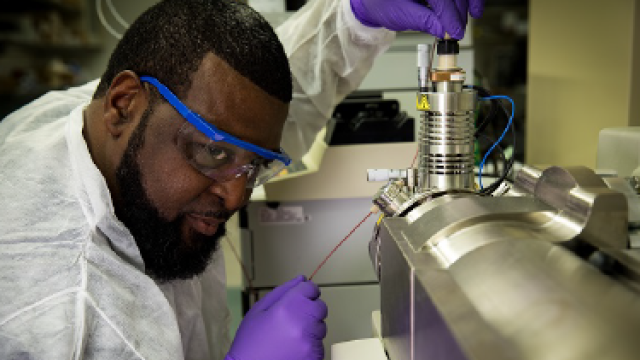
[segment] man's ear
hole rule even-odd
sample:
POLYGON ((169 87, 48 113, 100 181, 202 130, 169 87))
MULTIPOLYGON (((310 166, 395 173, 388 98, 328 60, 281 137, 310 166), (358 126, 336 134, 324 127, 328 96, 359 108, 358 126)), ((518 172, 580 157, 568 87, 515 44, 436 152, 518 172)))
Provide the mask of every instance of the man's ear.
POLYGON ((135 114, 140 113, 146 109, 147 103, 146 96, 140 96, 144 94, 144 88, 138 77, 134 72, 128 70, 120 73, 114 78, 105 96, 104 107, 104 115, 103 117, 106 129, 113 137, 119 137, 127 127, 133 125, 135 114))

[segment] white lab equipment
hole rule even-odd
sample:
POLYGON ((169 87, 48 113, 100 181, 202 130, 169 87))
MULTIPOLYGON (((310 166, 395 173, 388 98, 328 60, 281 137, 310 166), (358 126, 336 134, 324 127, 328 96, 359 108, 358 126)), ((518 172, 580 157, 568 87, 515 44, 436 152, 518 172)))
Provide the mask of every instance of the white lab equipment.
POLYGON ((600 131, 598 142, 597 159, 596 166, 599 171, 613 171, 615 175, 623 177, 636 176, 640 176, 640 127, 621 127, 617 128, 607 128, 600 131))

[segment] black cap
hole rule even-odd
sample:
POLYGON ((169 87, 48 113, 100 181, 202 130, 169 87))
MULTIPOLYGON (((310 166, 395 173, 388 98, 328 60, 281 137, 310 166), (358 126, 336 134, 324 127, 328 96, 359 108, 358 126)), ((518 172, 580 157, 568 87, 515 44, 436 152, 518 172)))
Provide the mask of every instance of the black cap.
POLYGON ((446 55, 459 54, 459 45, 457 40, 453 39, 445 39, 441 40, 438 40, 437 47, 437 54, 440 55, 446 55))

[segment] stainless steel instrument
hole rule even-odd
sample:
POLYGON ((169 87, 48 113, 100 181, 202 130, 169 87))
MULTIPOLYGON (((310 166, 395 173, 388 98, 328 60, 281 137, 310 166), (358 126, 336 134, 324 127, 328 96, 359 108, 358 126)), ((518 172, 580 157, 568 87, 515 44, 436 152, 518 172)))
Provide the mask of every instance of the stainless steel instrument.
MULTIPOLYGON (((463 90, 464 72, 455 66, 455 60, 445 58, 430 75, 431 85, 418 92, 418 107, 426 96, 428 104, 423 113, 418 168, 398 170, 370 170, 369 178, 389 180, 375 196, 374 201, 386 216, 375 228, 369 251, 381 286, 382 338, 390 360, 525 359, 581 360, 588 359, 639 359, 640 353, 640 252, 629 247, 629 203, 639 199, 611 189, 607 182, 588 168, 526 167, 519 171, 511 187, 498 193, 481 194, 476 190, 473 178, 473 117, 477 96, 473 90, 463 90)), ((637 194, 623 178, 616 186, 637 194)), ((454 56, 443 44, 441 56, 454 56)))

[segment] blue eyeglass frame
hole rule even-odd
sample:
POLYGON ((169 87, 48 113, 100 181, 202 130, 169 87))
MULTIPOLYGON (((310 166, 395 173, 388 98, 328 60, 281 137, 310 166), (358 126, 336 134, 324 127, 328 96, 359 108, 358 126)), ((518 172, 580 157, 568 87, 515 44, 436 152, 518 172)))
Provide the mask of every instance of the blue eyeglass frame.
POLYGON ((189 122, 213 141, 224 141, 250 151, 264 158, 271 160, 277 160, 287 165, 291 164, 291 159, 286 155, 282 149, 280 153, 272 151, 250 143, 241 140, 231 135, 224 132, 205 120, 198 114, 192 111, 173 94, 170 90, 154 77, 148 76, 141 76, 140 80, 151 84, 156 87, 162 96, 189 122))

